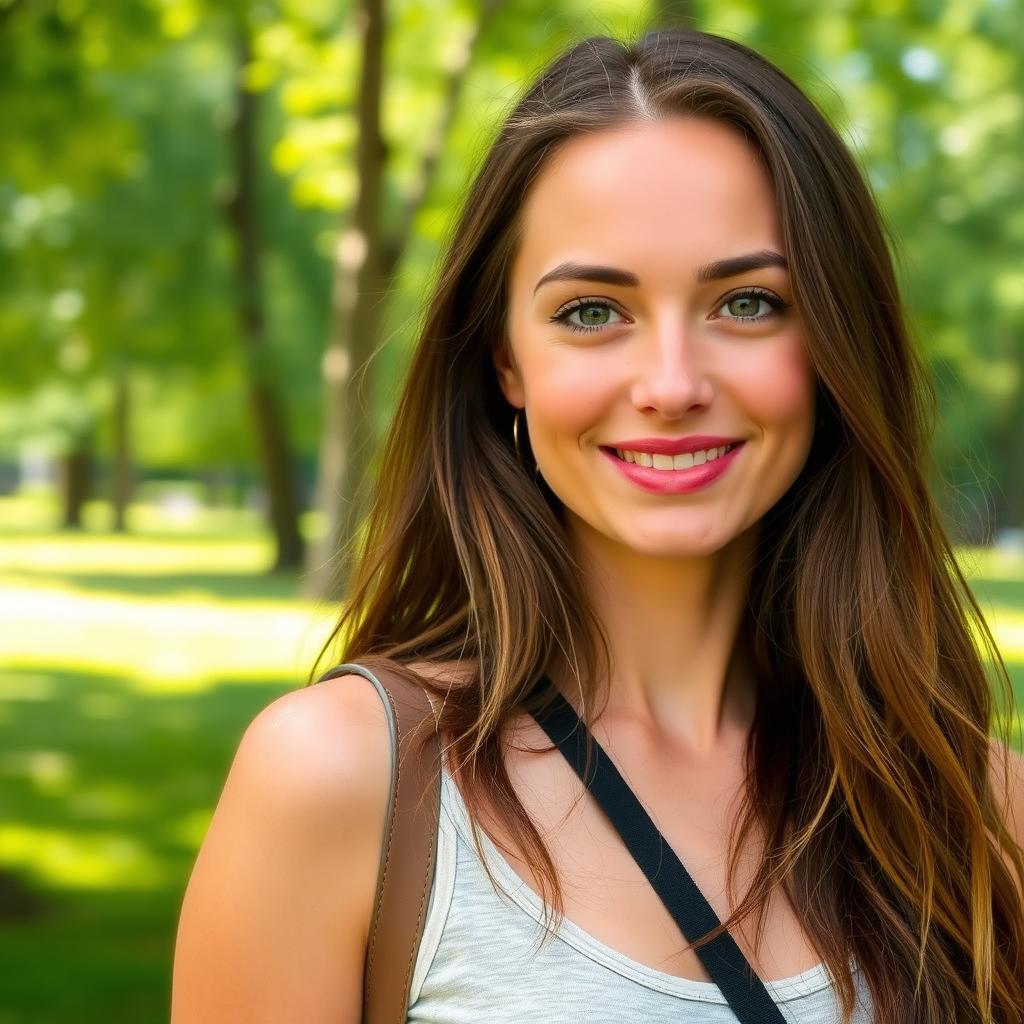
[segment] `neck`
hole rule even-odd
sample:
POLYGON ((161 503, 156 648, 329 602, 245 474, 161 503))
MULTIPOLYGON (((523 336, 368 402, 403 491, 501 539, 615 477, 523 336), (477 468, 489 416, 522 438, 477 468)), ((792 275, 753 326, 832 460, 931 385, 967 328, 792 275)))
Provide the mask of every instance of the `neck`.
MULTIPOLYGON (((707 757, 746 738, 753 718, 757 688, 744 624, 756 533, 752 530, 740 535, 733 543, 709 555, 680 557, 646 556, 576 523, 570 533, 574 554, 581 568, 585 593, 609 641, 611 660, 606 706, 598 702, 605 729, 614 730, 617 723, 649 732, 652 741, 687 756, 707 757)), ((577 707, 579 685, 562 656, 547 674, 577 707)))

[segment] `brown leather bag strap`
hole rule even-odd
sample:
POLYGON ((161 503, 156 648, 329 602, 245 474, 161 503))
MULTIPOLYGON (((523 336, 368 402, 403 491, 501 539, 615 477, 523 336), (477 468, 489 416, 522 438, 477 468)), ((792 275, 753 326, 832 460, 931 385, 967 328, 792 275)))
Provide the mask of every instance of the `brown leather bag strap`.
POLYGON ((374 908, 370 925, 364 974, 363 1024, 405 1024, 414 965, 422 934, 435 869, 440 792, 440 744, 435 727, 423 757, 418 757, 412 741, 423 727, 424 718, 433 719, 433 711, 425 691, 392 669, 375 664, 374 671, 358 663, 344 663, 328 671, 316 681, 347 674, 359 674, 374 683, 387 713, 392 753, 392 775, 374 908))

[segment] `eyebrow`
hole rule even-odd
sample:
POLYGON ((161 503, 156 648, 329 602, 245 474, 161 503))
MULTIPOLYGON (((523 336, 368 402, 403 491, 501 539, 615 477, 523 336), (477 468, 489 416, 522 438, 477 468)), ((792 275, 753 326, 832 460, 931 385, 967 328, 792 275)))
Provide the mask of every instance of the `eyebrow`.
MULTIPOLYGON (((788 262, 782 254, 772 250, 761 250, 716 261, 700 266, 697 271, 696 279, 700 283, 731 277, 748 271, 768 267, 778 267, 788 272, 788 262)), ((639 276, 629 271, 609 266, 580 264, 569 261, 559 265, 541 277, 535 286, 534 293, 543 285, 552 281, 579 280, 630 287, 639 286, 639 276)))

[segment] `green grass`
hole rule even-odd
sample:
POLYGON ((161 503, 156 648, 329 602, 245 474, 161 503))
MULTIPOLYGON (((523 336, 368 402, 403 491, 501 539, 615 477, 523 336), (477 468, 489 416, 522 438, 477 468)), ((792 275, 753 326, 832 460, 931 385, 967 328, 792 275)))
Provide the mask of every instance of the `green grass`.
POLYGON ((266 573, 273 553, 268 539, 251 518, 224 516, 185 527, 172 521, 162 524, 155 509, 133 509, 146 530, 126 538, 88 529, 77 536, 54 532, 45 507, 23 501, 0 501, 0 801, 0 965, 0 1024, 46 1024, 167 1021, 174 931, 187 877, 241 734, 257 712, 285 691, 302 685, 337 609, 298 600, 295 575, 266 573))
MULTIPOLYGON (((53 508, 40 499, 0 500, 0 808, 0 865, 8 880, 0 894, 0 1024, 160 1023, 167 1020, 174 933, 185 883, 240 736, 251 718, 278 695, 301 685, 337 610, 299 600, 295 576, 267 574, 272 549, 254 514, 199 513, 184 522, 144 506, 132 510, 133 536, 118 537, 106 532, 106 511, 97 505, 87 510, 86 531, 70 536, 54 531, 53 508)), ((978 550, 964 553, 980 601, 1012 674, 1020 707, 1024 708, 1024 560, 978 550)))

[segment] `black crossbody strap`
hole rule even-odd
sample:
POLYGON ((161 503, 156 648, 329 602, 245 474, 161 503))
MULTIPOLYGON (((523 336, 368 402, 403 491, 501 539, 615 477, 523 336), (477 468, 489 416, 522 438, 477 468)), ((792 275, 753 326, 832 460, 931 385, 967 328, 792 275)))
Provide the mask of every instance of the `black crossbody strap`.
MULTIPOLYGON (((534 690, 547 689, 555 696, 555 705, 542 712, 535 712, 534 717, 576 772, 618 832, 629 851, 688 941, 693 942, 721 923, 714 911, 611 760, 595 739, 591 779, 584 778, 586 725, 545 675, 534 690)), ((785 1018, 727 930, 695 952, 742 1024, 785 1024, 785 1018)))

